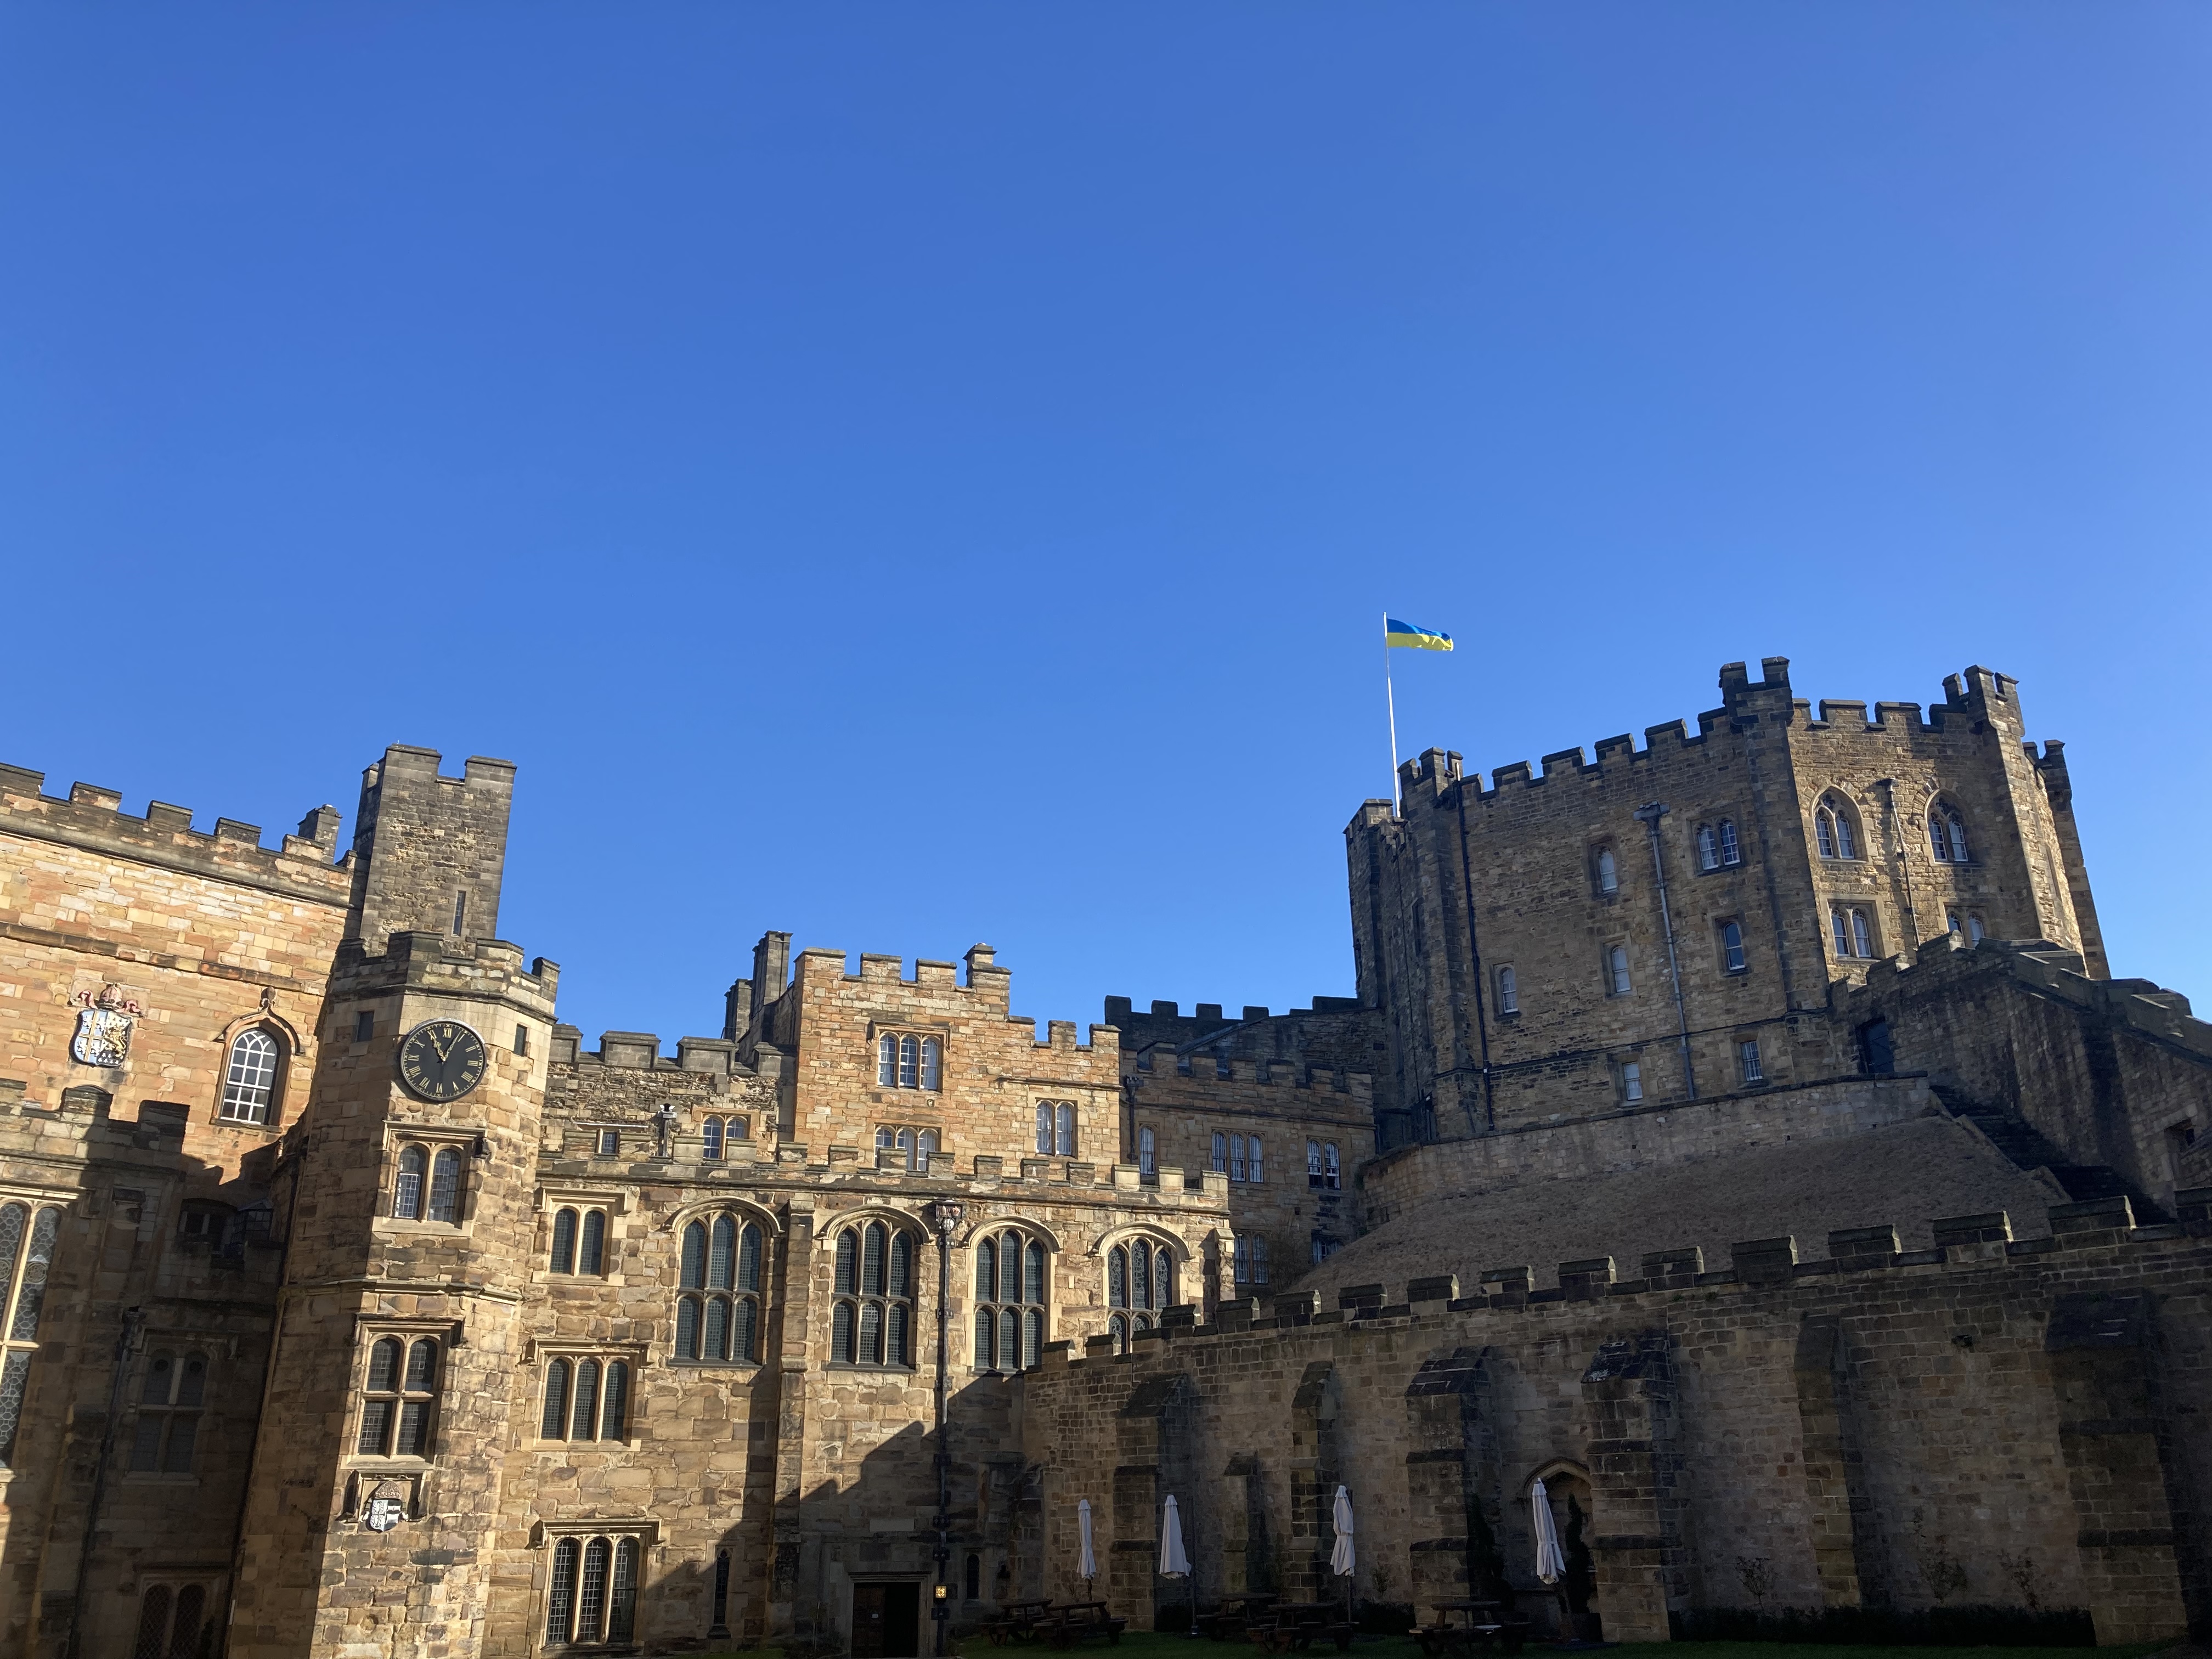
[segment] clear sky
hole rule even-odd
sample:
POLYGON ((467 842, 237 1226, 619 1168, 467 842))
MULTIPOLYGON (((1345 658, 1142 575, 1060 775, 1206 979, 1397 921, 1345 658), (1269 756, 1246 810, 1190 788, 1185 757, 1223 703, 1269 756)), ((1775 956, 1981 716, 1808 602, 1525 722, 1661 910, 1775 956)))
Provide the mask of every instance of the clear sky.
POLYGON ((1459 636, 1453 657, 1399 653, 1400 738, 1495 766, 1711 708, 1722 661, 1787 654, 1801 696, 1928 701, 1972 661, 2016 674, 2035 736, 2065 738, 2115 969, 2212 997, 2205 651, 2212 466, 2212 10, 2198 3, 891 5, 218 4, 14 4, 0 13, 0 647, 9 686, 0 760, 280 831, 323 800, 354 814, 359 769, 394 739, 520 763, 502 933, 563 963, 562 1009, 580 1026, 709 1033, 759 932, 912 957, 997 945, 1024 1013, 1095 1020, 1104 994, 1281 1006, 1352 989, 1341 827, 1388 780, 1378 631, 1383 609, 1459 636))

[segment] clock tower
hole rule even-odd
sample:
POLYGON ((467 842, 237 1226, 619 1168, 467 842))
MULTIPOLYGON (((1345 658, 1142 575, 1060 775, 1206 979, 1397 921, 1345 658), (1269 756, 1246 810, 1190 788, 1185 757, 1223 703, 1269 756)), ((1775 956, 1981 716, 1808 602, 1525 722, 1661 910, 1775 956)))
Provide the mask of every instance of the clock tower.
POLYGON ((234 1659, 365 1650, 396 1658, 473 1650, 483 1633, 507 1425, 508 1376, 523 1359, 519 1313, 536 1257, 533 1179, 558 969, 495 936, 513 767, 471 758, 460 779, 439 775, 434 752, 397 746, 367 773, 353 860, 352 911, 323 1007, 319 1061, 307 1108, 283 1139, 276 1181, 287 1249, 270 1373, 253 1464, 228 1652, 234 1659))

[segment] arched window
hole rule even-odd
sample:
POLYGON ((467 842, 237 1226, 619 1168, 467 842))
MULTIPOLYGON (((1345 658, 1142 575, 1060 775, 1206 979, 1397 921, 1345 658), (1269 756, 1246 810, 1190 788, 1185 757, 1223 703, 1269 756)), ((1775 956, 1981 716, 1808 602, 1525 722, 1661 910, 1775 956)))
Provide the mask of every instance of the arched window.
POLYGON ((908 1230, 881 1219, 845 1227, 836 1237, 831 1329, 831 1360, 839 1364, 902 1369, 913 1367, 917 1240, 908 1230))
POLYGON ((1606 956, 1606 964, 1609 993, 1615 996, 1629 995, 1632 992, 1628 953, 1624 945, 1608 946, 1606 956))
POLYGON ((29 1368, 36 1348, 46 1290, 62 1217, 60 1207, 48 1206, 33 1212, 29 1206, 18 1202, 0 1205, 0 1468, 12 1467, 29 1368))
POLYGON ((979 1553, 970 1552, 966 1554, 963 1577, 963 1599, 973 1601, 979 1599, 981 1592, 981 1559, 979 1553))
POLYGON ((1517 978, 1515 969, 1510 966, 1503 966, 1498 969, 1497 976, 1498 1012, 1502 1014, 1515 1014, 1519 1012, 1517 998, 1517 978))
POLYGON ((550 1271, 557 1274, 568 1274, 574 1271, 575 1250, 578 1226, 578 1212, 573 1208, 563 1207, 556 1212, 553 1224, 550 1271))
POLYGON ((207 1360, 204 1353, 157 1351, 149 1357, 128 1467, 134 1473, 190 1474, 207 1380, 207 1360))
POLYGON ((1986 936, 1982 918, 1977 914, 1969 914, 1966 919, 1967 926, 1967 934, 1970 943, 1978 944, 1986 936))
POLYGON ((1073 1157, 1077 1152, 1075 1104, 1072 1102, 1063 1101, 1055 1103, 1055 1155, 1073 1157))
POLYGON ((1736 829, 1732 820, 1724 818, 1718 823, 1718 836, 1721 862, 1725 866, 1733 866, 1741 863, 1741 850, 1736 829))
POLYGON ((571 1536, 559 1538, 552 1551, 548 1587, 545 1646, 553 1647, 625 1644, 635 1640, 636 1593, 641 1557, 641 1542, 635 1535, 571 1536))
POLYGON ((1747 969, 1747 959, 1741 925, 1733 919, 1719 923, 1718 934, 1724 971, 1732 974, 1743 973, 1747 969))
POLYGON ((168 1584, 157 1583, 148 1586, 143 1594, 141 1616, 132 1659, 163 1659, 167 1651, 173 1593, 168 1584))
POLYGON ((758 1361, 763 1328, 762 1308, 764 1236, 760 1225, 732 1212, 693 1218, 684 1229, 679 1254, 679 1293, 676 1309, 676 1336, 672 1358, 679 1363, 713 1364, 758 1361))
POLYGON ((702 1158, 707 1160, 720 1160, 724 1155, 724 1121, 719 1117, 708 1116, 702 1122, 702 1158))
POLYGON ((1229 1169, 1228 1156, 1228 1140, 1225 1133, 1216 1132, 1212 1135, 1212 1160, 1209 1167, 1212 1171, 1227 1174, 1229 1169))
POLYGON ((1868 912, 1860 907, 1832 907, 1831 915, 1832 928, 1837 956, 1846 958, 1870 958, 1875 955, 1874 939, 1868 912))
POLYGON ((254 1124, 268 1123, 280 1067, 281 1047, 268 1030, 253 1026, 240 1033, 230 1044, 219 1117, 223 1121, 254 1124))
POLYGON ((1720 856, 1717 835, 1711 825, 1699 824, 1694 833, 1699 867, 1701 871, 1711 871, 1720 867, 1720 856))
POLYGON ((976 1252, 976 1296, 975 1366, 978 1370, 1009 1372, 1034 1366, 1040 1358, 1046 1331, 1048 1263, 1045 1244, 1010 1228, 979 1239, 976 1252))
POLYGON ((604 1273, 604 1254, 606 1218, 605 1211, 595 1208, 584 1212, 577 1271, 580 1273, 597 1276, 604 1273))
POLYGON ((1108 1253, 1109 1307, 1157 1311, 1174 1304, 1176 1275, 1175 1258, 1166 1245, 1139 1237, 1115 1246, 1108 1253))
POLYGON ((1040 1154, 1049 1154, 1053 1152, 1054 1139, 1052 1103, 1041 1101, 1036 1103, 1035 1115, 1036 1151, 1040 1154))
POLYGON ((575 1591, 583 1542, 576 1538, 563 1538, 556 1544, 552 1555, 549 1590, 546 1639, 549 1644, 566 1644, 574 1639, 575 1591))
POLYGON ((942 1088, 943 1043, 939 1037, 887 1033, 878 1037, 877 1073, 878 1087, 937 1091, 942 1088))
POLYGON ((1962 863, 1968 862, 1967 840, 1963 820, 1956 810, 1945 802, 1939 801, 1931 805, 1928 817, 1928 830, 1932 856, 1936 861, 1962 863))
POLYGON ((440 1148, 432 1160, 428 1216, 429 1221, 451 1224, 458 1221, 461 1184, 461 1153, 454 1147, 440 1148))
POLYGON ((1340 1188, 1340 1155, 1338 1143, 1328 1142, 1323 1145, 1324 1167, 1324 1189, 1335 1190, 1340 1188))
POLYGON ((1823 797, 1815 812, 1816 842, 1821 857, 1850 860, 1857 858, 1855 832, 1850 810, 1838 796, 1831 795, 1823 797))
POLYGON ((1232 1182, 1243 1182, 1248 1179, 1249 1164, 1247 1138, 1242 1134, 1229 1135, 1228 1170, 1232 1182))
POLYGON ((548 1364, 540 1427, 540 1438, 549 1440, 566 1439, 568 1419, 567 1408, 572 1375, 571 1363, 566 1358, 556 1358, 548 1364))
POLYGON ((1861 958, 1871 958, 1875 953, 1872 937, 1867 914, 1863 908, 1854 908, 1850 912, 1855 954, 1861 958))
POLYGON ((1620 884, 1615 855, 1610 848, 1601 848, 1596 853, 1595 867, 1597 891, 1603 896, 1611 896, 1618 891, 1620 884))
POLYGON ((382 1336, 372 1342, 365 1374, 356 1455, 367 1456, 428 1456, 430 1452, 440 1368, 440 1351, 434 1340, 421 1337, 404 1347, 399 1336, 382 1336))
POLYGON ((422 1219, 424 1179, 428 1169, 428 1155, 425 1147, 410 1143, 400 1150, 394 1185, 392 1214, 395 1219, 422 1219))

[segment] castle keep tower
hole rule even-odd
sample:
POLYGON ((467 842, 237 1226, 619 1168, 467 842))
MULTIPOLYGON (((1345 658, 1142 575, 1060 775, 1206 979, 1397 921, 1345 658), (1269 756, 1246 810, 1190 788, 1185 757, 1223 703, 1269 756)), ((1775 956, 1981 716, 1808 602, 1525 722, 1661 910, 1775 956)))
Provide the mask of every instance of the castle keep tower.
POLYGON ((472 758, 462 780, 439 777, 434 752, 394 746, 366 778, 356 847, 353 914, 322 1008, 323 1054, 304 1115, 288 1142, 289 1253, 244 1526, 230 1653, 249 1656, 368 1650, 393 1656, 478 1651, 489 1595, 512 1373, 520 1362, 519 1317, 534 1246, 534 1173, 557 969, 489 936, 495 927, 513 767, 472 758))
POLYGON ((1755 682, 1741 663, 1721 669, 1722 706, 1698 716, 1694 736, 1679 720, 1598 741, 1594 761, 1577 747, 1498 768, 1487 790, 1455 753, 1431 750, 1401 768, 1403 814, 1370 800, 1346 830, 1359 1000, 1385 1014, 1394 1103, 1447 1139, 1514 1127, 1541 1097, 1547 1113, 1698 1097, 1860 1069, 1828 1020, 1831 984, 1858 985, 1873 965, 1942 938, 2039 940, 2080 954, 2095 977, 2107 972, 2059 743, 2035 750, 2012 678, 1978 666, 1947 680, 1942 704, 1879 703, 1795 699, 1784 658, 1767 658, 1755 682))

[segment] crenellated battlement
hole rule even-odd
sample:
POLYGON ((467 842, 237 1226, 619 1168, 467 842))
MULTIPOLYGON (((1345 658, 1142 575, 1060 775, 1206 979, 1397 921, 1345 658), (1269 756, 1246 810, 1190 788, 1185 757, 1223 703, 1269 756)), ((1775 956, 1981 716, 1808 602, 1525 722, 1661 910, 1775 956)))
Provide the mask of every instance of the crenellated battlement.
MULTIPOLYGON (((2047 1237, 2016 1239, 2006 1211, 1933 1218, 1929 1224, 1936 1242, 1930 1249, 1903 1250, 1893 1223, 1832 1231, 1826 1258, 1801 1259, 1792 1235, 1732 1243, 1727 1268, 1706 1271, 1703 1247, 1693 1245, 1644 1252, 1635 1277, 1620 1279, 1614 1256, 1602 1254, 1559 1262, 1552 1285, 1539 1286, 1534 1267, 1518 1264, 1484 1269, 1474 1293, 1464 1296, 1456 1274, 1418 1276, 1396 1285, 1379 1282, 1343 1286, 1326 1311, 1322 1291, 1293 1291, 1220 1304, 1214 1322, 1199 1324, 1194 1310, 1168 1324, 1167 1341, 1304 1326, 1412 1320, 1473 1311, 1525 1312, 1559 1304, 1620 1302, 1656 1295, 1679 1301, 1684 1290, 1771 1290, 1796 1283, 1860 1274, 1981 1272, 1993 1266, 2094 1250, 2150 1251, 2212 1237, 2212 1188, 2192 1188, 2177 1195, 2179 1222, 2139 1226, 2126 1197, 2049 1206, 2047 1237)), ((1047 1348, 1074 1363, 1072 1342, 1047 1348)))
MULTIPOLYGON (((328 872, 349 870, 352 854, 337 854, 341 815, 334 805, 316 806, 301 819, 296 834, 283 835, 275 847, 263 847, 261 826, 222 817, 206 831, 195 830, 191 809, 150 800, 143 817, 124 813, 120 792, 80 781, 72 784, 65 798, 45 794, 43 773, 0 763, 0 830, 80 846, 88 849, 224 879, 248 874, 332 881, 328 872)), ((333 884, 343 893, 342 873, 333 884)))

